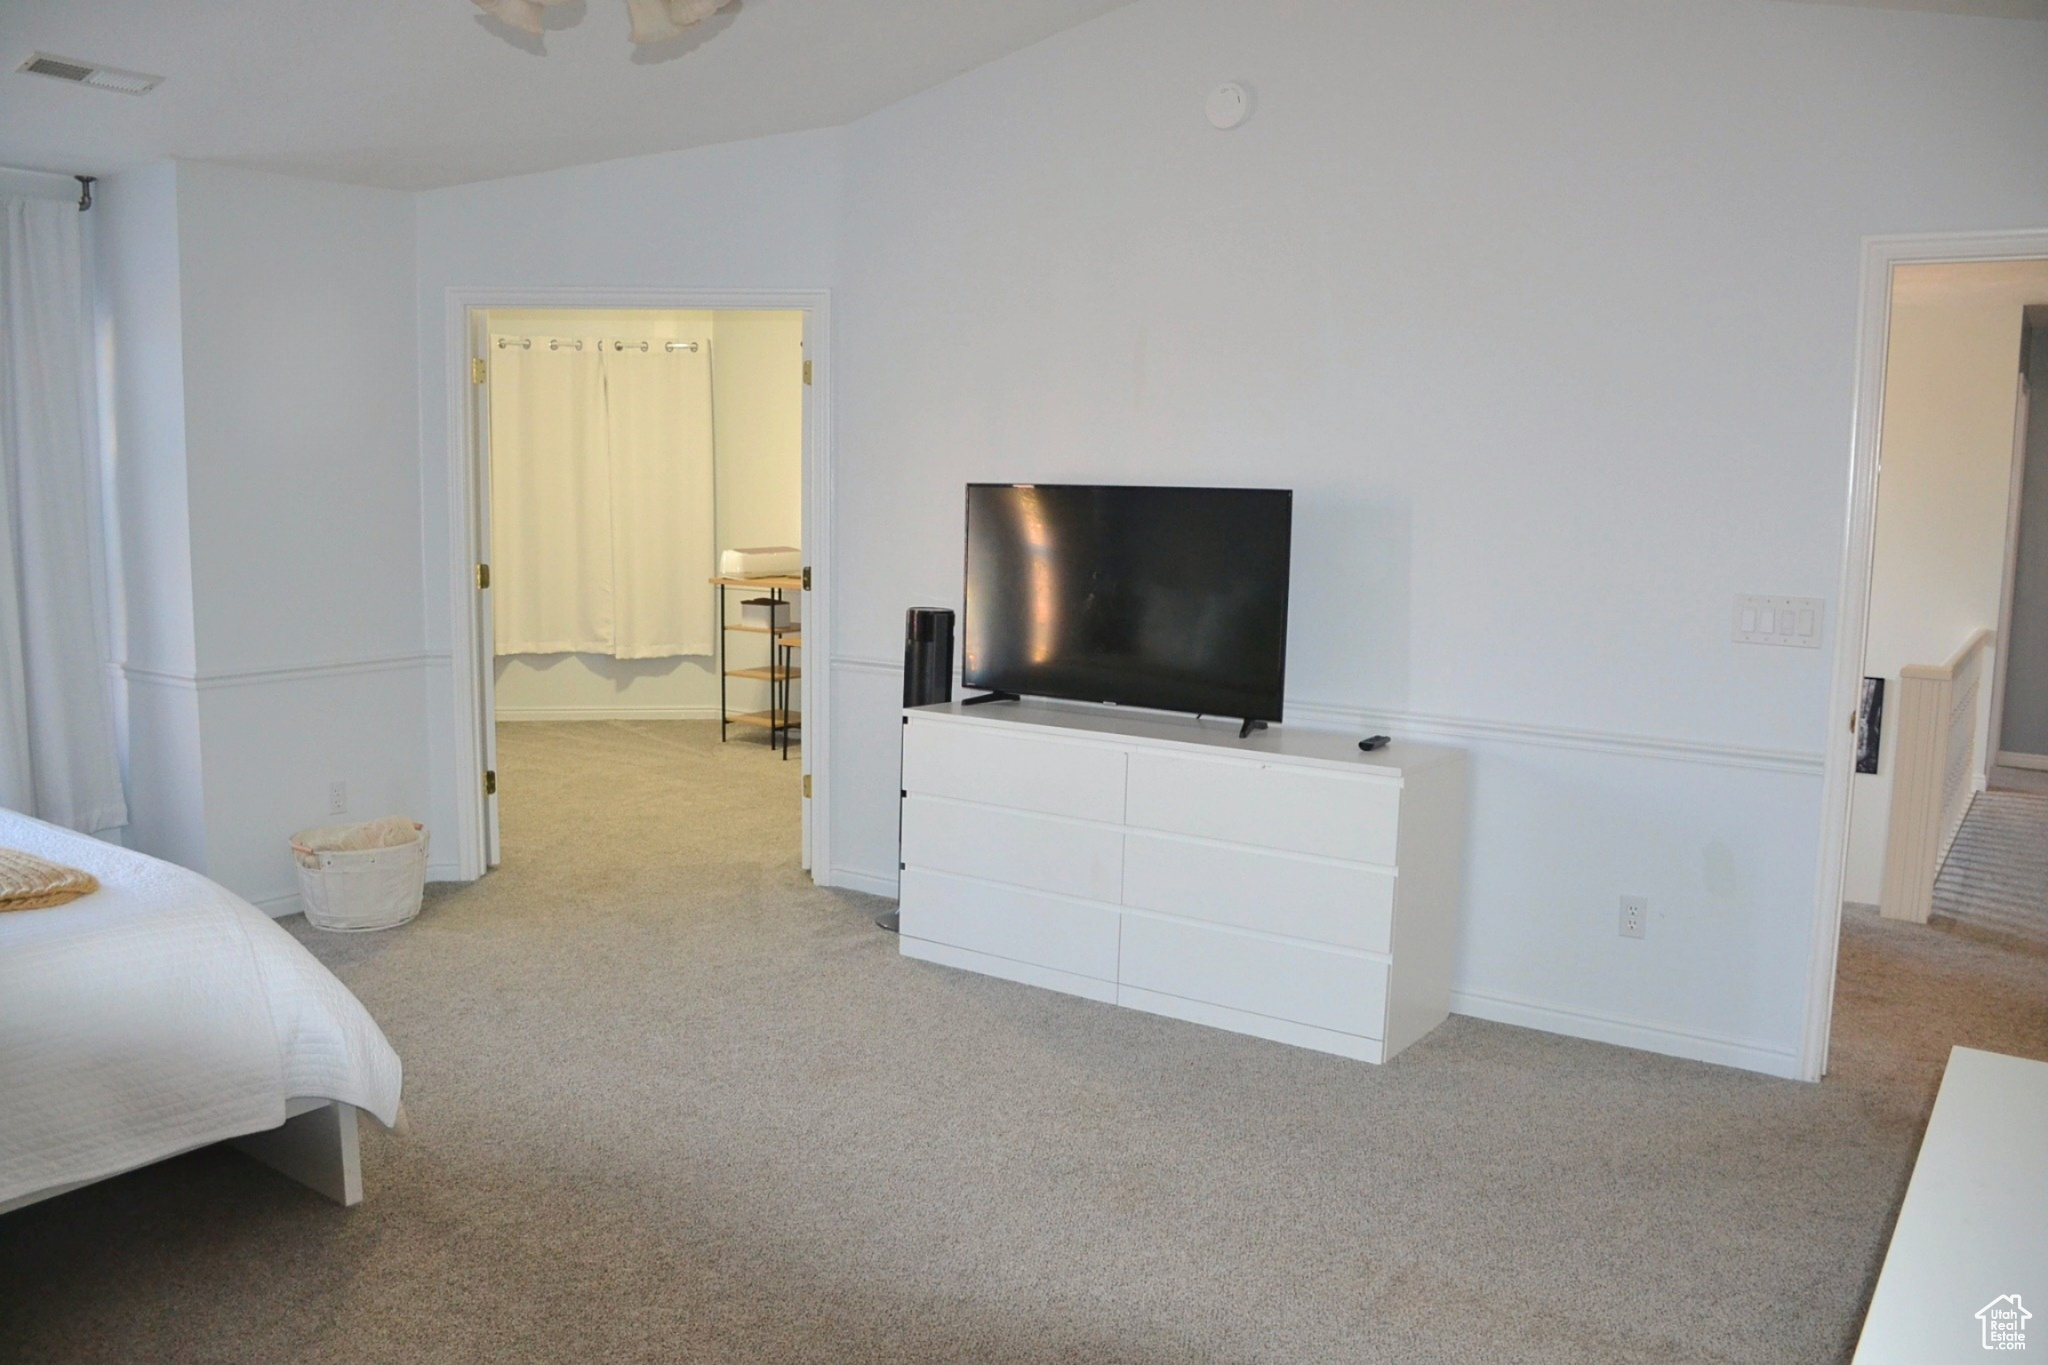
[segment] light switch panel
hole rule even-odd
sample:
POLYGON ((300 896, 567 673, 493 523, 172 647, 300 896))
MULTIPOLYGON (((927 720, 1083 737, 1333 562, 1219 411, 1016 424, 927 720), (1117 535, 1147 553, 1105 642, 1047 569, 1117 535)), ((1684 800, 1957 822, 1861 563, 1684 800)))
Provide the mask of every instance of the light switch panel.
POLYGON ((1824 599, 1794 597, 1741 595, 1736 598, 1733 640, 1743 643, 1813 648, 1819 648, 1824 621, 1824 599))

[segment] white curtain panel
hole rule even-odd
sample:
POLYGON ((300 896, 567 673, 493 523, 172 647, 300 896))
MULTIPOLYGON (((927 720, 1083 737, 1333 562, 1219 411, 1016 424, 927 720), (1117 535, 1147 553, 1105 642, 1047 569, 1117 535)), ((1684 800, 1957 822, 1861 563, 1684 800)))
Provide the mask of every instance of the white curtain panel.
POLYGON ((710 346, 700 338, 697 350, 668 350, 662 341, 607 342, 603 354, 612 496, 614 636, 612 654, 623 659, 712 655, 716 605, 708 581, 715 570, 715 506, 710 346))
POLYGON ((87 833, 127 824, 115 736, 96 451, 94 392, 81 214, 70 202, 0 196, 0 804, 87 833))
POLYGON ((490 429, 494 622, 497 654, 612 653, 614 627, 612 495, 605 420, 603 378, 597 338, 513 338, 491 338, 490 429))

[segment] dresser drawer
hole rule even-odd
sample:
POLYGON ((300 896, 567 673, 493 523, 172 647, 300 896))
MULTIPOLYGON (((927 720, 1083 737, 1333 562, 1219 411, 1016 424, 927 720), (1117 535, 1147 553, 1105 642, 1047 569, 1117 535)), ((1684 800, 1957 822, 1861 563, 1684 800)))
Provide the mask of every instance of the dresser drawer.
POLYGON ((1119 983, 1148 991, 1369 1038, 1384 1038, 1388 972, 1386 963, 1323 948, 1277 942, 1248 935, 1128 911, 1123 915, 1119 962, 1119 983))
POLYGON ((1194 758, 1140 751, 1130 755, 1125 821, 1132 827, 1220 839, 1237 843, 1391 866, 1395 861, 1400 785, 1383 778, 1237 759, 1194 758))
POLYGON ((1121 890, 1123 833, 1118 829, 1084 824, 991 806, 972 805, 913 794, 903 801, 903 860, 908 867, 958 874, 1025 888, 1116 904, 1121 890))
POLYGON ((904 734, 903 789, 911 793, 951 798, 1117 824, 1123 820, 1126 752, 1120 748, 1058 740, 990 728, 930 721, 911 715, 904 734))
POLYGON ((900 930, 903 935, 1108 982, 1116 981, 1119 913, 1114 909, 1013 887, 988 884, 915 867, 903 871, 900 896, 900 930))
POLYGON ((1395 875, 1380 868, 1171 837, 1134 830, 1125 834, 1124 905, 1349 948, 1382 953, 1390 951, 1395 875))

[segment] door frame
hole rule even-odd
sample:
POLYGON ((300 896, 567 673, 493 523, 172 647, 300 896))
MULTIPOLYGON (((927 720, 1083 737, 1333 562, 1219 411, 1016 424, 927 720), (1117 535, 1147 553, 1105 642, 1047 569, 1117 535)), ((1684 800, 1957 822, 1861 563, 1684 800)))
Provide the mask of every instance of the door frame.
POLYGON ((802 670, 800 711, 804 725, 800 772, 811 793, 804 806, 806 864, 819 884, 830 885, 830 667, 834 613, 832 389, 830 290, 474 286, 448 288, 444 300, 443 341, 448 452, 448 554, 445 569, 450 608, 454 726, 449 762, 456 817, 455 842, 460 879, 475 879, 486 872, 497 798, 485 796, 482 778, 491 749, 490 722, 487 600, 474 577, 485 544, 488 474, 486 388, 470 378, 474 343, 484 313, 493 309, 620 309, 794 311, 804 314, 804 357, 811 370, 803 420, 802 485, 804 558, 814 584, 802 610, 807 666, 802 670))
POLYGON ((1805 1080, 1818 1080, 1826 1071, 1834 1002, 1855 746, 1853 728, 1865 656, 1877 502, 1878 464, 1894 268, 1902 265, 1980 262, 2048 258, 2048 229, 2037 230, 1879 236, 1863 240, 1857 330, 1856 363, 1845 537, 1838 587, 1838 626, 1829 696, 1817 886, 1798 1074, 1805 1080))

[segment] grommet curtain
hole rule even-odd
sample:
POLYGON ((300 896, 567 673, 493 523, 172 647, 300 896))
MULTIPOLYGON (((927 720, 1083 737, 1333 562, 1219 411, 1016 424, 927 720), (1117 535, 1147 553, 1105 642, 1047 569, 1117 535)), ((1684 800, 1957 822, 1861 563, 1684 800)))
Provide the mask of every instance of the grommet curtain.
POLYGON ((88 303, 81 214, 74 203, 0 196, 0 804, 88 834, 125 825, 127 817, 115 734, 88 303))
POLYGON ((584 653, 630 659, 712 655, 715 606, 708 580, 714 569, 715 487, 709 344, 672 349, 664 342, 594 337, 493 337, 491 341, 490 422, 494 623, 498 655, 584 653))

